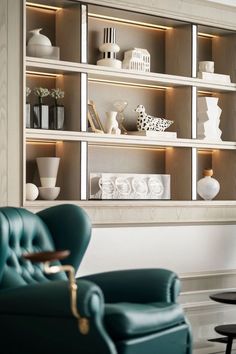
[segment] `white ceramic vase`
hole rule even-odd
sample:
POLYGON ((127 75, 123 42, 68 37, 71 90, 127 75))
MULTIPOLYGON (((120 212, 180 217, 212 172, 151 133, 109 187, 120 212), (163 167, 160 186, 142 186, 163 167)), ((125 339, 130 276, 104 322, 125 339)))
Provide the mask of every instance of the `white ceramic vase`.
POLYGON ((197 103, 198 103, 197 124, 197 138, 199 139, 217 141, 221 141, 222 132, 219 127, 220 123, 220 116, 222 111, 218 104, 218 97, 199 97, 197 103))
POLYGON ((116 111, 108 111, 110 112, 106 112, 107 119, 106 122, 106 133, 110 134, 114 134, 118 135, 121 134, 121 130, 119 129, 117 119, 116 121, 117 113, 116 111))
POLYGON ((60 159, 59 157, 40 157, 36 159, 38 167, 40 178, 42 188, 43 187, 52 188, 56 186, 56 182, 60 159))
POLYGON ((39 32, 43 29, 41 28, 37 28, 39 29, 34 29, 30 31, 28 31, 32 34, 27 43, 27 55, 31 56, 35 56, 42 57, 49 56, 53 53, 53 48, 50 39, 46 36, 39 32))
POLYGON ((213 172, 213 170, 212 169, 204 170, 203 175, 204 177, 197 182, 197 191, 201 198, 205 200, 211 200, 219 193, 220 189, 220 185, 218 181, 216 179, 212 178, 213 172))

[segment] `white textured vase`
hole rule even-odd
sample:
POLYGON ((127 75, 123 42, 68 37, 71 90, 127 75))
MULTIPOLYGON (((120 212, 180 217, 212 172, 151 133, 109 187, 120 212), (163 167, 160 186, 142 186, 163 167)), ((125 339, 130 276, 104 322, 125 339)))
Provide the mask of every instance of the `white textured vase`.
POLYGON ((27 45, 37 45, 52 46, 50 39, 46 36, 40 33, 40 30, 41 32, 42 28, 37 28, 39 29, 34 29, 29 31, 32 35, 29 39, 27 43, 27 45))
POLYGON ((27 43, 27 55, 32 56, 40 56, 44 57, 45 56, 50 56, 53 51, 53 48, 50 39, 46 36, 39 32, 43 29, 41 28, 37 28, 39 29, 34 29, 30 31, 28 31, 32 34, 27 43))
POLYGON ((219 193, 220 189, 220 185, 218 181, 216 179, 212 178, 213 172, 213 170, 211 169, 207 170, 206 168, 203 173, 204 177, 197 182, 197 191, 201 198, 205 200, 211 200, 219 193))
POLYGON ((40 178, 42 188, 43 187, 49 187, 51 188, 56 186, 56 182, 59 165, 60 159, 59 157, 40 157, 36 159, 38 167, 40 178))
POLYGON ((222 132, 219 127, 220 123, 220 116, 222 111, 218 104, 218 97, 199 97, 197 103, 198 103, 197 116, 197 138, 199 139, 217 141, 221 141, 221 136, 222 132))
POLYGON ((108 111, 110 112, 106 112, 107 119, 106 122, 106 133, 110 134, 114 134, 118 135, 122 132, 121 131, 118 127, 118 123, 116 119, 117 116, 117 112, 115 111, 108 111))

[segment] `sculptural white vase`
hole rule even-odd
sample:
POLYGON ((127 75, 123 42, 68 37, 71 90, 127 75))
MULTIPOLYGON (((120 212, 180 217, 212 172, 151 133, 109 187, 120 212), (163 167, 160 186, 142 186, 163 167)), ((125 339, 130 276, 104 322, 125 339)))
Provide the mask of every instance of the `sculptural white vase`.
POLYGON ((40 158, 36 158, 37 163, 40 177, 41 185, 43 187, 49 187, 51 188, 56 186, 56 182, 59 165, 60 159, 59 157, 38 157, 40 158))
POLYGON ((106 133, 110 134, 114 134, 118 135, 121 134, 121 130, 119 129, 117 119, 116 121, 117 113, 116 111, 108 111, 110 112, 106 112, 107 119, 106 122, 106 133))
POLYGON ((53 48, 50 39, 46 36, 39 32, 43 29, 41 28, 37 28, 39 29, 34 29, 30 31, 28 31, 32 34, 27 43, 27 55, 31 56, 35 56, 42 57, 49 56, 53 53, 53 48))
POLYGON ((218 104, 218 97, 199 97, 198 99, 197 130, 197 138, 200 139, 206 140, 221 141, 221 136, 222 132, 219 128, 220 122, 220 116, 222 111, 218 104))
POLYGON ((213 172, 213 170, 211 169, 206 169, 203 171, 203 175, 204 177, 197 182, 197 191, 201 198, 205 200, 211 200, 218 194, 220 189, 220 185, 218 181, 216 179, 212 178, 213 172))

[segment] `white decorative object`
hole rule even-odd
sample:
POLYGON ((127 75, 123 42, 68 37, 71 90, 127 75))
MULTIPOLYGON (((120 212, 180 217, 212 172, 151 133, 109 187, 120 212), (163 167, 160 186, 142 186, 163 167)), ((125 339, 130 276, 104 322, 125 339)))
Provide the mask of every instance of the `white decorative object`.
POLYGON ((26 183, 26 200, 31 201, 35 201, 33 200, 37 199, 38 195, 39 195, 39 191, 36 185, 32 183, 26 183))
POLYGON ((216 179, 212 178, 213 172, 213 170, 211 169, 205 169, 203 173, 204 177, 197 182, 197 191, 201 198, 205 200, 211 200, 218 194, 220 189, 220 185, 218 181, 216 179))
POLYGON ((99 46, 99 50, 103 53, 103 58, 97 61, 97 65, 102 66, 107 66, 116 68, 120 68, 122 67, 122 63, 120 60, 116 59, 116 54, 120 51, 120 47, 116 44, 116 29, 114 28, 104 28, 104 42, 103 44, 99 46))
POLYGON ((143 130, 158 131, 164 132, 172 123, 173 125, 173 121, 162 118, 154 117, 150 115, 148 115, 145 111, 145 107, 142 105, 138 105, 136 109, 135 110, 138 114, 137 125, 137 129, 141 131, 143 130))
POLYGON ((150 56, 149 52, 145 49, 139 48, 135 48, 130 50, 129 50, 124 53, 124 59, 122 64, 122 68, 132 70, 146 72, 150 72, 150 56))
POLYGON ((220 74, 215 74, 214 71, 214 61, 200 61, 199 64, 198 78, 202 79, 206 81, 211 81, 220 83, 229 84, 231 83, 230 75, 220 74))
POLYGON ((32 34, 27 43, 26 52, 27 55, 29 56, 46 58, 55 59, 59 59, 60 54, 59 47, 53 47, 49 38, 39 32, 43 29, 41 28, 37 28, 39 29, 34 29, 30 31, 28 31, 32 34))
POLYGON ((60 192, 60 187, 39 187, 39 195, 41 199, 48 200, 55 200, 58 196, 60 192))
POLYGON ((127 134, 127 131, 124 125, 124 121, 125 117, 124 116, 124 111, 128 104, 128 102, 124 100, 118 100, 114 102, 113 105, 117 111, 117 119, 119 124, 119 128, 120 128, 122 134, 127 134))
POLYGON ((199 64, 199 72, 203 72, 214 73, 214 61, 200 61, 199 64))
POLYGON ((170 175, 162 174, 164 175, 156 174, 133 174, 111 173, 90 173, 90 198, 93 199, 170 199, 170 175))
POLYGON ((116 111, 108 111, 110 112, 106 112, 106 114, 107 118, 105 128, 106 126, 106 133, 110 134, 114 134, 119 135, 121 134, 121 130, 119 129, 117 119, 116 121, 117 113, 116 111))
POLYGON ((220 74, 205 72, 198 72, 198 78, 202 79, 206 81, 210 81, 225 84, 230 84, 231 82, 231 80, 230 75, 220 74))
POLYGON ((39 157, 37 158, 36 159, 37 163, 42 187, 44 187, 51 188, 56 186, 56 182, 59 165, 60 159, 59 157, 39 157))
POLYGON ((163 131, 165 132, 160 131, 142 130, 140 131, 128 131, 127 133, 128 135, 132 135, 145 136, 149 138, 155 138, 161 140, 165 140, 177 139, 177 133, 175 132, 169 132, 163 131))
POLYGON ((219 128, 220 120, 220 116, 222 111, 218 105, 218 97, 198 97, 197 106, 197 138, 200 139, 206 140, 221 141, 221 136, 222 132, 219 128))

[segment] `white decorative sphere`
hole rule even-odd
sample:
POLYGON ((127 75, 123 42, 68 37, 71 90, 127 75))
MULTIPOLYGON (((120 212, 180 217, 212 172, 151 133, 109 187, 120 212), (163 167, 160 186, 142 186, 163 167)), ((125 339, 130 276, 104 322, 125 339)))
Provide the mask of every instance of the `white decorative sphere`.
POLYGON ((38 197, 39 191, 36 185, 32 183, 27 183, 26 186, 26 200, 32 201, 36 199, 38 197))

